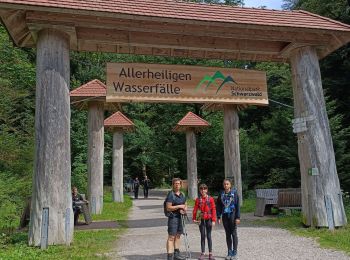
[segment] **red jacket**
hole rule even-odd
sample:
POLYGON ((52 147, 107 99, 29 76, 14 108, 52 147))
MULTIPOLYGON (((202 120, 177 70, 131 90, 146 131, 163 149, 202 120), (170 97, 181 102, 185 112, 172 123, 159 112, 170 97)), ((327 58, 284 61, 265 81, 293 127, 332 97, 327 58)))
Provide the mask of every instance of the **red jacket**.
POLYGON ((194 206, 192 219, 196 221, 196 217, 198 209, 199 209, 203 212, 208 214, 202 214, 202 218, 206 220, 212 218, 210 219, 214 222, 216 222, 216 209, 215 202, 213 198, 214 197, 209 196, 209 203, 210 207, 208 207, 207 197, 205 197, 197 198, 195 202, 195 206, 194 206), (201 204, 200 202, 201 199, 201 204))

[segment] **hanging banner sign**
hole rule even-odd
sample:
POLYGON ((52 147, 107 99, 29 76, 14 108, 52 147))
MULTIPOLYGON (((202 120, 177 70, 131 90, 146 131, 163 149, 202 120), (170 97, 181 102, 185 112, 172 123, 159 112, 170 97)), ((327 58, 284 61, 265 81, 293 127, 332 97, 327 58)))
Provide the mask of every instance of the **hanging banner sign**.
POLYGON ((266 73, 262 71, 214 67, 204 67, 185 65, 145 64, 137 63, 107 63, 107 102, 158 102, 181 103, 212 103, 235 104, 243 104, 268 105, 266 73))

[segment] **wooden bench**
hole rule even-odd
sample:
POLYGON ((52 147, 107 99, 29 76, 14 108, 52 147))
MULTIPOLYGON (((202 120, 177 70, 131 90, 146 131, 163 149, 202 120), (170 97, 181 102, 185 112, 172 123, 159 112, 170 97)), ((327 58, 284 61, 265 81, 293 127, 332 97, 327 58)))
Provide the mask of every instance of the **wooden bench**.
POLYGON ((254 214, 256 216, 260 216, 260 217, 264 216, 265 212, 267 211, 271 211, 271 209, 273 205, 277 205, 278 197, 278 189, 256 189, 256 197, 257 195, 256 204, 256 210, 254 214))
POLYGON ((262 217, 265 214, 271 213, 271 208, 276 207, 280 210, 284 210, 288 213, 293 209, 301 209, 301 188, 287 188, 285 189, 256 189, 256 193, 257 197, 256 202, 256 209, 254 215, 262 217))
POLYGON ((278 200, 277 207, 279 210, 283 210, 285 211, 287 215, 291 214, 291 210, 296 209, 300 210, 302 207, 302 202, 301 189, 280 189, 278 193, 278 200))

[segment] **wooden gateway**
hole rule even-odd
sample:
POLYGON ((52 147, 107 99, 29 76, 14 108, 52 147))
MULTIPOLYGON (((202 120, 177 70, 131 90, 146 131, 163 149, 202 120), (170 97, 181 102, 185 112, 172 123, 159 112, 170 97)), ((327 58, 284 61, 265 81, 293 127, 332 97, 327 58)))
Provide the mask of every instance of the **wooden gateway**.
MULTIPOLYGON (((332 141, 322 88, 319 60, 350 41, 350 26, 345 24, 304 11, 279 11, 204 4, 167 0, 108 0, 92 1, 68 0, 64 1, 50 0, 0 0, 0 17, 15 45, 19 47, 35 47, 37 51, 36 106, 36 149, 31 218, 29 233, 29 245, 41 245, 41 232, 44 227, 48 229, 48 244, 70 244, 73 237, 73 218, 70 194, 71 185, 70 136, 70 101, 69 97, 70 79, 69 50, 108 52, 194 58, 289 62, 292 70, 295 111, 295 127, 298 138, 298 147, 302 185, 302 208, 305 224, 319 227, 342 226, 347 224, 336 167, 332 141)), ((231 159, 238 162, 240 157, 234 152, 231 159)), ((228 112, 233 121, 235 117, 234 112, 228 112)), ((234 143, 230 143, 227 149, 233 149, 234 143)))

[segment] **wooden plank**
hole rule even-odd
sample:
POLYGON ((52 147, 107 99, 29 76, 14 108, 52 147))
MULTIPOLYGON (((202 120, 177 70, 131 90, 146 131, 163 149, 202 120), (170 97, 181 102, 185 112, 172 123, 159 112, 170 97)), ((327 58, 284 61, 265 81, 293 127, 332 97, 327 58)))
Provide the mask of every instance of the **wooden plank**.
POLYGON ((1 14, 1 18, 15 44, 21 47, 28 46, 33 48, 34 42, 31 36, 31 33, 26 25, 25 20, 25 11, 21 10, 8 10, 6 11, 2 11, 1 14))
POLYGON ((264 105, 268 104, 267 93, 266 73, 261 71, 230 69, 211 67, 187 66, 175 65, 153 64, 125 63, 107 63, 107 102, 119 102, 132 100, 137 102, 141 101, 146 102, 169 102, 200 103, 252 104, 252 103, 264 105))
POLYGON ((335 229, 334 224, 333 210, 332 203, 330 196, 327 196, 326 194, 325 199, 325 204, 327 215, 328 227, 330 230, 334 230, 335 229))
MULTIPOLYGON (((195 53, 194 57, 198 59, 198 53, 202 51, 203 55, 201 58, 208 59, 227 59, 238 60, 261 61, 268 61, 283 62, 287 62, 288 59, 284 57, 279 57, 278 55, 249 53, 242 54, 241 51, 223 52, 214 52, 202 50, 189 50, 183 49, 170 49, 170 53, 169 56, 176 57, 181 57, 190 58, 192 57, 191 53, 194 52, 195 53)), ((149 46, 148 47, 142 46, 131 46, 127 44, 123 45, 119 44, 114 45, 116 50, 114 52, 118 53, 129 54, 150 55, 154 55, 153 48, 149 46)), ((78 51, 90 51, 95 52, 100 50, 98 49, 102 49, 98 43, 81 40, 78 40, 78 51)), ((160 52, 156 55, 163 56, 160 52)), ((111 46, 111 43, 106 44, 111 46)), ((168 50, 170 48, 164 48, 168 50)), ((162 49, 158 47, 157 49, 162 49)), ((165 53, 169 51, 163 52, 165 53)), ((113 49, 110 50, 113 51, 113 49)))
POLYGON ((127 44, 133 46, 147 46, 163 48, 185 48, 191 50, 195 50, 224 51, 228 52, 235 51, 244 51, 252 53, 257 53, 278 54, 289 42, 284 42, 261 40, 262 41, 243 39, 245 40, 235 39, 230 39, 223 37, 206 37, 187 35, 180 35, 152 32, 154 33, 141 32, 125 31, 114 29, 103 29, 81 28, 77 28, 77 36, 78 40, 102 43, 127 44))
POLYGON ((42 213, 42 220, 41 231, 41 235, 40 248, 43 249, 47 249, 48 247, 49 226, 49 208, 43 208, 42 213))

